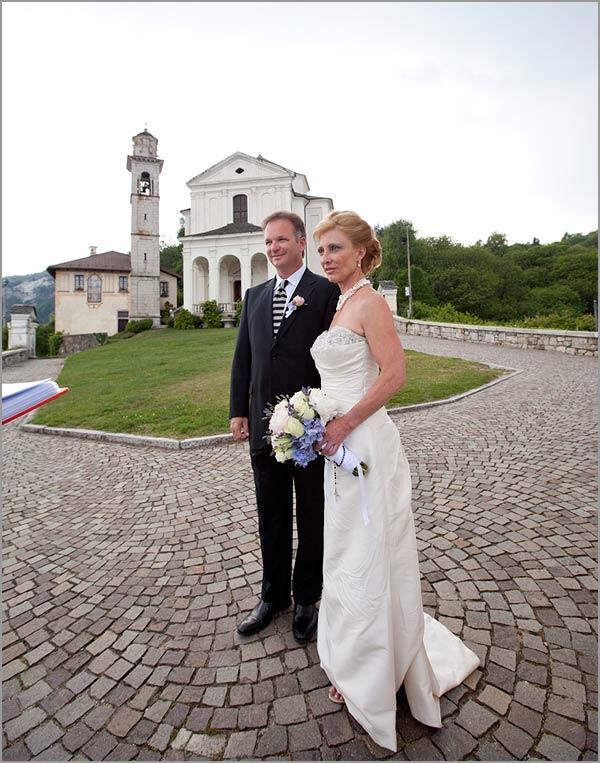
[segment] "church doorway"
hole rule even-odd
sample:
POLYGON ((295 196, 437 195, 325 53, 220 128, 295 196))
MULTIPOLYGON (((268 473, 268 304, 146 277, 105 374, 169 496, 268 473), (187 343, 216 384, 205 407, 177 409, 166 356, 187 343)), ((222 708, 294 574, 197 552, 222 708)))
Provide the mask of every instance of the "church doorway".
POLYGON ((241 299, 241 267, 239 259, 233 255, 226 255, 220 260, 219 267, 219 279, 218 302, 229 305, 234 304, 236 300, 241 299))

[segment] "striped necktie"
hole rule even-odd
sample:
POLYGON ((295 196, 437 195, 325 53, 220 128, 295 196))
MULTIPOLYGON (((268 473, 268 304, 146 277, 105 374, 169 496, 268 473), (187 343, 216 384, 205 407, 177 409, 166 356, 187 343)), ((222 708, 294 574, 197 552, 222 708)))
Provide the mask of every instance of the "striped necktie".
POLYGON ((286 279, 280 285, 274 292, 273 301, 273 337, 277 335, 282 320, 287 299, 286 289, 285 288, 288 282, 286 279))

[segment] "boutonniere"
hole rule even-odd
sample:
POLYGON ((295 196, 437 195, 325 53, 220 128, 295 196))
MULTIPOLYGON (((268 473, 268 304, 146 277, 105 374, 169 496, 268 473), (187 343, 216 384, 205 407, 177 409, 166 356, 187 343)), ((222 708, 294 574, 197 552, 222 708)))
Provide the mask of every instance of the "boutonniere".
POLYGON ((293 298, 288 305, 286 313, 286 318, 290 316, 293 312, 299 308, 303 307, 306 303, 305 299, 302 296, 298 295, 293 297, 293 298))

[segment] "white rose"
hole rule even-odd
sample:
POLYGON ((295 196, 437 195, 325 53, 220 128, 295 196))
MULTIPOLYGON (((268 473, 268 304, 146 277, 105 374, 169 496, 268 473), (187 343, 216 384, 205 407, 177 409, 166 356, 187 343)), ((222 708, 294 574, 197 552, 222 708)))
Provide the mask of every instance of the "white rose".
POLYGON ((335 417, 337 413, 337 407, 334 401, 329 398, 320 388, 312 388, 309 394, 309 401, 311 406, 316 409, 317 413, 325 424, 335 417))
POLYGON ((307 395, 304 392, 300 391, 294 394, 290 399, 290 402, 302 419, 313 419, 316 415, 314 410, 310 405, 307 395))
POLYGON ((281 463, 292 458, 293 442, 290 435, 282 435, 276 439, 273 446, 276 460, 281 463))
POLYGON ((301 422, 295 418, 290 416, 284 428, 284 432, 285 432, 295 437, 300 438, 304 433, 304 428, 301 422))
POLYGON ((269 430, 274 434, 279 434, 283 432, 289 418, 289 414, 287 408, 287 403, 284 402, 284 405, 278 404, 275 407, 269 423, 269 430))

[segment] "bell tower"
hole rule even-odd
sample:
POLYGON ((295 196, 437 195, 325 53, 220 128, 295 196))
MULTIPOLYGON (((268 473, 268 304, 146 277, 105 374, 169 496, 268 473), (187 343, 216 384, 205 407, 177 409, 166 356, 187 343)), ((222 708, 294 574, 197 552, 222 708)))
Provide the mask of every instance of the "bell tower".
POLYGON ((160 326, 160 271, 159 248, 159 177, 164 161, 157 158, 157 139, 146 130, 133 137, 133 154, 127 157, 127 169, 131 172, 132 180, 130 200, 131 204, 131 307, 130 320, 152 317, 155 326, 160 326))

